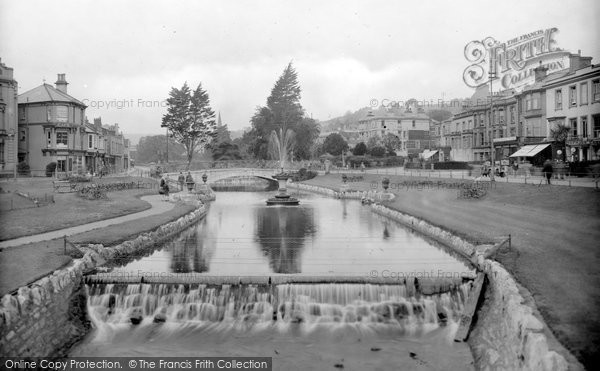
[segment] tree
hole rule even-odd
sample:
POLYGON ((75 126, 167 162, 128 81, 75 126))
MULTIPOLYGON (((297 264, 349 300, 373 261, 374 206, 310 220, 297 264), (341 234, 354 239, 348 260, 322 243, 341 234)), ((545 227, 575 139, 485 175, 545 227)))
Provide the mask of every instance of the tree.
POLYGON ((317 123, 304 115, 304 111, 300 103, 300 94, 301 90, 297 78, 297 74, 290 62, 273 87, 267 101, 266 106, 257 108, 255 113, 251 119, 251 130, 244 135, 243 141, 248 143, 248 150, 255 158, 266 159, 273 155, 273 148, 280 147, 277 151, 280 160, 284 162, 293 149, 295 158, 310 159, 310 150, 319 133, 319 127, 317 123), (292 143, 288 140, 292 135, 287 132, 293 132, 296 140, 292 143), (289 148, 284 148, 286 143, 290 144, 289 148))
POLYGON ((353 155, 360 156, 365 155, 367 152, 367 147, 365 143, 364 142, 360 142, 354 147, 353 151, 353 155))
POLYGON ((395 135, 391 133, 387 133, 384 137, 382 143, 383 141, 383 146, 386 150, 389 155, 394 155, 395 157, 395 150, 399 148, 400 144, 400 139, 395 135))
POLYGON ((294 127, 295 137, 296 137, 295 146, 293 150, 294 158, 297 159, 311 159, 311 148, 318 138, 320 131, 319 124, 311 118, 305 117, 294 127))
MULTIPOLYGON (((166 135, 155 135, 153 136, 147 136, 140 138, 137 148, 135 159, 137 163, 162 162, 166 160, 166 135)), ((183 160, 184 157, 182 156, 185 152, 185 148, 181 144, 176 142, 173 138, 169 138, 168 150, 169 148, 168 156, 169 160, 175 160, 173 161, 183 160)))
POLYGON ((166 127, 170 130, 172 137, 185 147, 186 158, 188 163, 187 167, 189 167, 194 155, 195 151, 210 144, 216 135, 215 112, 211 109, 208 93, 199 85, 192 94, 186 82, 181 89, 172 88, 167 101, 167 112, 162 119, 162 127, 166 127))
POLYGON ((430 110, 428 113, 429 118, 441 122, 450 118, 453 116, 451 111, 446 110, 442 109, 433 109, 435 110, 430 110))
POLYGON ((553 140, 558 143, 562 151, 562 156, 566 156, 565 149, 565 143, 569 136, 571 131, 570 127, 566 125, 561 123, 555 127, 550 130, 550 135, 553 140))
POLYGON ((228 143, 232 141, 231 139, 230 132, 227 125, 223 125, 217 125, 215 130, 215 134, 214 141, 210 144, 217 145, 221 143, 228 143))
POLYGON ((242 157, 238 146, 229 142, 222 142, 215 147, 212 151, 213 160, 218 161, 223 161, 238 160, 242 159, 242 157))
POLYGON ((380 138, 377 136, 373 136, 369 138, 367 142, 367 147, 368 151, 375 147, 380 146, 380 138))
POLYGON ((323 151, 324 151, 333 155, 339 155, 348 149, 348 144, 341 135, 336 133, 332 133, 326 137, 323 146, 323 151))

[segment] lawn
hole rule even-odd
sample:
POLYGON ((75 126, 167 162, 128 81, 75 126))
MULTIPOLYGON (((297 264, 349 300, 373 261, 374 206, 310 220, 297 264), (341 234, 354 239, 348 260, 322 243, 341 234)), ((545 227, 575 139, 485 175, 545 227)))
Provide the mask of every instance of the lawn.
MULTIPOLYGON (((87 200, 79 197, 74 193, 53 193, 52 181, 44 178, 10 181, 0 183, 3 190, 24 192, 39 195, 46 193, 54 195, 55 203, 35 208, 3 211, 0 217, 0 241, 69 227, 128 214, 148 209, 150 205, 138 198, 144 195, 157 193, 155 189, 136 189, 113 192, 108 193, 108 200, 87 200)), ((93 181, 101 183, 142 181, 153 185, 157 182, 153 179, 132 177, 106 177, 93 181)))
MULTIPOLYGON (((33 243, 0 251, 0 296, 4 294, 38 279, 69 263, 71 259, 70 254, 76 251, 69 245, 65 254, 63 238, 53 240, 33 243)), ((192 211, 195 207, 188 205, 177 205, 168 212, 160 214, 75 235, 68 237, 69 241, 79 244, 86 243, 100 243, 106 246, 117 244, 124 241, 134 239, 140 234, 154 230, 160 226, 175 220, 192 211)))

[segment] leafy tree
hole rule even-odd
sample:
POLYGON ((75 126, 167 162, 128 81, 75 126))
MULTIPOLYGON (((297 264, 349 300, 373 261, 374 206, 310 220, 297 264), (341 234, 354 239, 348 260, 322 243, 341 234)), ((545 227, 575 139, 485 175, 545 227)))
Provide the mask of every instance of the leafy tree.
POLYGON ((395 135, 391 133, 387 133, 384 137, 382 141, 383 142, 383 146, 390 155, 392 154, 395 155, 395 150, 399 148, 400 146, 400 139, 395 135))
POLYGON ((433 109, 428 112, 428 116, 432 119, 441 122, 450 118, 453 116, 452 112, 442 109, 433 109))
POLYGON ((325 153, 323 149, 323 144, 319 142, 315 142, 311 147, 310 152, 311 158, 317 158, 323 154, 325 153))
MULTIPOLYGON (((305 159, 310 158, 310 148, 318 136, 319 128, 315 121, 306 117, 300 102, 300 94, 301 90, 297 78, 297 74, 290 62, 276 82, 267 101, 266 106, 257 108, 255 113, 251 119, 251 130, 245 134, 243 140, 248 143, 248 150, 255 158, 266 159, 270 157, 269 142, 273 142, 276 138, 279 146, 284 145, 289 137, 288 131, 295 133, 295 143, 291 146, 294 151, 294 157, 305 159)), ((285 155, 289 154, 280 147, 279 152, 285 155)))
POLYGON ((329 153, 333 155, 339 155, 348 149, 348 144, 340 134, 336 133, 332 133, 326 137, 323 146, 323 151, 329 153))
POLYGON ((238 160, 242 159, 242 154, 241 156, 240 150, 238 146, 229 142, 222 142, 215 147, 212 152, 213 160, 218 161, 238 160))
POLYGON ((550 136, 554 141, 558 143, 561 149, 563 154, 562 156, 566 156, 565 149, 565 143, 569 136, 571 131, 570 127, 566 125, 561 123, 555 127, 550 130, 550 136))
MULTIPOLYGON (((137 163, 162 162, 166 160, 166 153, 167 141, 165 135, 155 135, 153 136, 147 136, 140 138, 138 145, 135 159, 137 163)), ((185 152, 185 148, 180 143, 176 142, 173 138, 169 138, 169 142, 168 146, 169 150, 168 156, 169 160, 177 161, 184 159, 183 155, 185 152)))
POLYGON ((375 147, 380 146, 380 138, 376 136, 373 136, 369 138, 367 142, 367 147, 368 151, 375 147))
POLYGON ((215 112, 211 109, 208 93, 199 85, 192 94, 186 82, 181 89, 172 88, 167 101, 167 112, 163 117, 161 126, 166 127, 170 130, 172 137, 185 147, 186 158, 188 163, 188 169, 193 157, 194 153, 199 149, 208 145, 214 138, 216 134, 215 112))
POLYGON ((311 148, 318 138, 320 131, 319 124, 312 118, 305 117, 294 127, 295 137, 296 137, 295 146, 293 150, 294 158, 297 159, 307 159, 311 158, 311 148))
POLYGON ((367 153, 367 147, 365 143, 364 142, 360 142, 354 147, 353 151, 353 155, 360 156, 361 156, 367 153))

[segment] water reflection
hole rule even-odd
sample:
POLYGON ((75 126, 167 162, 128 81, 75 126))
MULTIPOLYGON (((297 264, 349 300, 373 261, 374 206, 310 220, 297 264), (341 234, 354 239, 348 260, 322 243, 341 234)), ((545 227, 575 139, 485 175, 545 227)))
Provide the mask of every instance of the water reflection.
POLYGON ((303 207, 264 207, 256 209, 255 216, 256 222, 255 237, 255 241, 259 243, 264 254, 269 260, 269 264, 274 273, 301 273, 301 255, 305 242, 306 237, 314 236, 316 231, 313 212, 313 208, 303 207))
POLYGON ((205 217, 196 228, 186 230, 181 234, 181 239, 173 244, 172 248, 171 271, 179 273, 188 273, 193 272, 198 273, 207 272, 209 269, 209 264, 216 246, 214 236, 211 236, 211 229, 207 227, 208 221, 205 217))

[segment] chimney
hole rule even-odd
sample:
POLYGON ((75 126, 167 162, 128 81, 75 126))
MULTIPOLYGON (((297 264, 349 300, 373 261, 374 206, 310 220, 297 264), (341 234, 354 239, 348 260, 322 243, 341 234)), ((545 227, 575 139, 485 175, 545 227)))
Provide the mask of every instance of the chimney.
POLYGON ((540 61, 539 66, 534 69, 535 79, 535 81, 536 83, 542 81, 547 75, 548 67, 542 65, 542 61, 540 61))
POLYGON ((580 50, 578 54, 570 54, 569 57, 569 70, 570 72, 574 72, 580 69, 587 67, 589 67, 591 64, 592 57, 582 57, 580 54, 580 50))
POLYGON ((67 92, 67 86, 68 84, 65 78, 65 74, 64 73, 62 74, 58 74, 58 78, 56 82, 55 83, 56 89, 66 94, 67 92))

